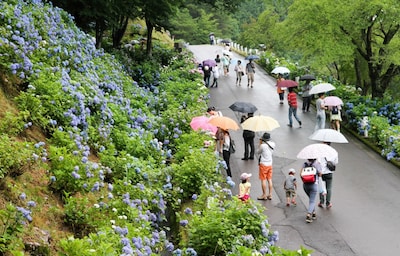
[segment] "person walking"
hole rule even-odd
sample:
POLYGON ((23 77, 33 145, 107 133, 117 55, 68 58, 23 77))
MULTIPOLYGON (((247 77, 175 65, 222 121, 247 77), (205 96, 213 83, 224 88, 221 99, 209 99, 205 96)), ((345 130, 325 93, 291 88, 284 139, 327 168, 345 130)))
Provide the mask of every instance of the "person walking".
POLYGON ((293 124, 293 123, 292 117, 293 115, 299 124, 300 129, 302 125, 302 124, 301 120, 298 118, 297 113, 297 96, 293 89, 293 87, 289 87, 288 89, 289 93, 288 93, 287 97, 289 108, 288 119, 289 117, 289 122, 288 126, 292 128, 293 124))
POLYGON ((223 67, 224 76, 227 76, 229 72, 230 57, 228 55, 224 54, 222 58, 221 59, 221 60, 223 67))
POLYGON ((306 222, 309 223, 314 222, 312 221, 317 219, 315 209, 316 201, 318 193, 318 179, 321 175, 321 166, 319 162, 315 159, 309 159, 303 164, 301 172, 303 172, 305 168, 315 168, 315 173, 314 175, 315 177, 313 182, 305 182, 303 179, 303 188, 305 192, 309 198, 309 204, 307 208, 306 222))
POLYGON ((277 89, 278 97, 279 95, 280 104, 283 104, 284 98, 284 91, 281 86, 280 88, 279 85, 278 87, 279 82, 285 80, 285 79, 282 74, 278 74, 278 77, 276 85, 277 89))
POLYGON ((219 70, 219 69, 218 65, 217 65, 212 68, 213 78, 213 82, 210 87, 218 87, 219 70))
POLYGON ((312 96, 309 93, 312 87, 311 82, 310 80, 306 80, 306 83, 303 85, 302 90, 302 101, 303 99, 302 110, 304 112, 310 112, 310 108, 312 96))
POLYGON ((261 200, 272 200, 272 191, 273 187, 272 180, 273 170, 272 163, 273 165, 273 160, 272 156, 274 151, 275 145, 274 141, 270 141, 270 133, 264 133, 260 140, 260 144, 257 152, 259 155, 259 178, 261 181, 262 195, 256 199, 261 200), (267 192, 267 181, 268 183, 268 195, 267 192))
POLYGON ((238 60, 236 65, 234 69, 235 72, 236 70, 236 86, 241 86, 242 75, 243 77, 244 75, 244 69, 242 65, 241 64, 241 60, 238 60))
POLYGON ((328 107, 328 109, 330 113, 330 120, 331 128, 340 132, 340 122, 342 121, 341 116, 341 107, 340 105, 338 106, 332 106, 328 107))
POLYGON ((249 87, 253 88, 254 79, 255 71, 255 65, 253 61, 251 60, 249 60, 249 61, 246 65, 245 71, 248 78, 248 82, 247 87, 249 87))
POLYGON ((250 198, 250 194, 251 184, 249 180, 252 175, 253 174, 245 173, 245 172, 240 175, 241 182, 239 185, 239 193, 238 198, 242 200, 242 201, 246 201, 250 198))
POLYGON ((226 166, 227 176, 232 177, 230 165, 230 147, 231 139, 228 130, 222 130, 223 134, 223 138, 224 139, 220 140, 220 153, 222 153, 223 158, 226 164, 226 166))
MULTIPOLYGON (((244 157, 240 160, 253 160, 254 158, 255 149, 254 140, 255 136, 255 132, 250 130, 243 130, 244 147, 245 147, 244 153, 244 157)), ((253 117, 253 113, 248 113, 247 117, 246 115, 242 116, 241 123, 242 123, 246 120, 251 117, 253 117)))
POLYGON ((325 94, 323 93, 319 93, 318 96, 318 98, 316 102, 316 108, 317 112, 316 117, 316 123, 314 131, 318 130, 319 129, 323 129, 325 128, 326 116, 325 112, 326 106, 324 106, 324 100, 325 94))
MULTIPOLYGON (((324 207, 324 204, 328 210, 332 207, 331 197, 332 199, 332 191, 333 173, 328 167, 327 162, 330 161, 336 166, 338 163, 338 157, 337 155, 335 156, 326 157, 318 159, 318 161, 321 165, 322 173, 321 178, 322 176, 322 181, 325 182, 326 188, 326 195, 320 193, 318 206, 322 208, 324 207)), ((325 144, 329 145, 332 143, 328 142, 324 142, 325 144)))
POLYGON ((207 66, 203 66, 204 82, 205 86, 208 87, 210 86, 210 83, 211 71, 210 67, 206 65, 207 66))
POLYGON ((292 169, 289 169, 288 177, 285 179, 284 183, 284 187, 286 198, 286 206, 290 207, 290 202, 295 206, 297 205, 296 200, 296 196, 297 184, 296 177, 294 176, 296 172, 295 169, 291 168, 292 169))
POLYGON ((220 56, 221 55, 217 54, 215 59, 214 59, 218 67, 219 74, 222 74, 222 65, 223 67, 220 56))

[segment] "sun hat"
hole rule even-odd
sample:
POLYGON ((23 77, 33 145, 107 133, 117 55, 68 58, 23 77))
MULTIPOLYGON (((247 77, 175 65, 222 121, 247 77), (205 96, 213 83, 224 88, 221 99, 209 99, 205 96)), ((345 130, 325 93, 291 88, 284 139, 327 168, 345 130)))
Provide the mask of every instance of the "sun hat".
POLYGON ((245 180, 250 177, 252 176, 252 174, 246 173, 242 173, 240 177, 241 180, 245 180))
POLYGON ((296 172, 294 168, 290 168, 289 170, 289 174, 295 174, 296 172))
POLYGON ((261 138, 262 141, 269 141, 270 139, 270 134, 268 133, 264 133, 262 137, 261 138))

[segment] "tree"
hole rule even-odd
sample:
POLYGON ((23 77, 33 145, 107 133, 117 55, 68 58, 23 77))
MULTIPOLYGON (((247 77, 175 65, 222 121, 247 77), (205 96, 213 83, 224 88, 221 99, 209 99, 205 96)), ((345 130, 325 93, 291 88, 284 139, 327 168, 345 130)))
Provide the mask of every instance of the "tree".
POLYGON ((312 66, 317 67, 324 65, 329 69, 333 68, 337 73, 338 78, 342 68, 353 68, 355 82, 362 88, 364 93, 370 91, 373 97, 382 97, 394 77, 400 75, 399 56, 398 49, 400 42, 398 17, 400 13, 399 2, 395 0, 371 0, 366 4, 364 0, 334 1, 322 0, 318 1, 306 0, 298 0, 290 7, 287 18, 278 25, 285 35, 283 43, 292 49, 297 49, 312 66))

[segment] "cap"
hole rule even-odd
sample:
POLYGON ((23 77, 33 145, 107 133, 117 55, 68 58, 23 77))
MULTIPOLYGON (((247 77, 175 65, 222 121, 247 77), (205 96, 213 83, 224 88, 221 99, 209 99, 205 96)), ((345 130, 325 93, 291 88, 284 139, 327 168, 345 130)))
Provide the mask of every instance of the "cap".
POLYGON ((268 133, 264 133, 262 137, 261 138, 262 141, 269 141, 270 139, 270 134, 268 133))
POLYGON ((294 168, 290 168, 289 170, 289 174, 295 174, 296 172, 294 168))
POLYGON ((252 176, 252 174, 246 173, 242 173, 240 177, 241 180, 245 180, 250 177, 252 176))

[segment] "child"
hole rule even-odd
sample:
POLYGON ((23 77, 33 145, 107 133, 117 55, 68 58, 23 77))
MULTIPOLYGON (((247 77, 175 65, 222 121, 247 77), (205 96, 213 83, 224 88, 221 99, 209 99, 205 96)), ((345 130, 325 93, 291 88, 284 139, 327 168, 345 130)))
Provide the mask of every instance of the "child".
POLYGON ((290 170, 289 168, 289 175, 286 179, 284 183, 284 187, 286 194, 286 206, 290 206, 290 200, 295 207, 296 205, 296 196, 297 184, 296 179, 294 175, 295 173, 295 169, 291 168, 290 170))
POLYGON ((246 173, 242 173, 240 177, 241 181, 241 182, 239 185, 239 193, 238 198, 242 200, 243 201, 247 201, 250 197, 250 192, 251 184, 249 181, 249 180, 252 175, 253 174, 246 173))

